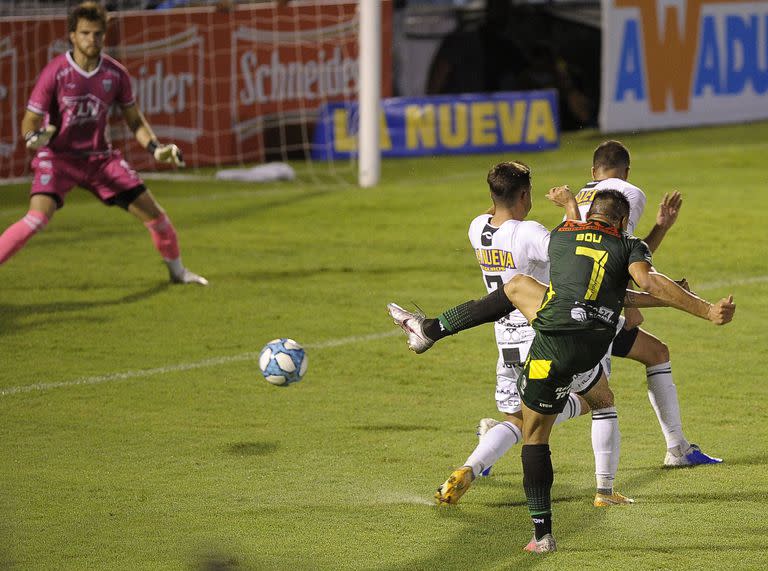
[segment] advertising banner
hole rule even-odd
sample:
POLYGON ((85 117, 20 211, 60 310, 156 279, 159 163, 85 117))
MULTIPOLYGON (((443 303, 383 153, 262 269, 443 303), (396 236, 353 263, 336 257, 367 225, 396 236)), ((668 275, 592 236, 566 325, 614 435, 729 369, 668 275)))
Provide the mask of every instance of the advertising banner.
POLYGON ((609 132, 737 122, 768 118, 768 2, 736 0, 692 0, 673 2, 666 0, 602 0, 602 79, 600 125, 602 131, 609 132))
MULTIPOLYGON (((536 151, 558 148, 559 142, 559 124, 557 91, 553 90, 522 92, 501 92, 490 94, 469 94, 404 98, 391 98, 383 100, 380 127, 380 148, 383 157, 395 157, 454 154, 536 151)), ((333 103, 322 106, 312 148, 312 156, 315 160, 346 158, 357 154, 356 142, 359 125, 358 106, 353 103, 333 103)))
MULTIPOLYGON (((240 6, 229 10, 202 8, 112 13, 104 50, 123 64, 131 75, 135 99, 160 140, 176 142, 183 150, 186 163, 196 166, 265 160, 265 148, 286 144, 298 149, 307 142, 300 139, 314 127, 320 105, 356 98, 358 83, 358 37, 357 2, 339 0, 315 3, 303 2, 277 8, 274 4, 240 6)), ((0 19, 0 178, 12 177, 28 174, 30 157, 23 146, 20 125, 29 94, 41 70, 51 58, 69 49, 65 16, 50 19, 14 18, 0 19)), ((119 112, 114 113, 111 137, 116 146, 122 149, 133 166, 139 169, 157 168, 149 154, 138 146, 121 119, 119 112)), ((382 96, 391 95, 391 1, 382 2, 382 96)))

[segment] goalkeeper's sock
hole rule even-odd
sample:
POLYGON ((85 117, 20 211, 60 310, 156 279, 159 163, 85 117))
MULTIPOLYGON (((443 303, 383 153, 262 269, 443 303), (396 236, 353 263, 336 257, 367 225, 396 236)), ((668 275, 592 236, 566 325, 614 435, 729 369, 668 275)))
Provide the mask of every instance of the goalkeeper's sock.
POLYGON ((45 228, 49 221, 48 217, 42 212, 33 210, 29 210, 23 218, 10 226, 5 231, 0 237, 0 264, 4 263, 14 254, 23 247, 30 238, 36 233, 45 228))
MULTIPOLYGON (((180 252, 176 232, 170 220, 164 212, 162 215, 154 219, 144 223, 150 234, 153 242, 156 248, 166 262, 169 263, 177 261, 180 266, 180 252)), ((184 270, 182 265, 181 270, 184 270)))
POLYGON ((479 325, 496 321, 515 310, 515 307, 507 297, 503 288, 498 288, 483 298, 466 302, 447 310, 435 319, 425 319, 423 326, 424 334, 431 339, 436 341, 442 338, 479 325))

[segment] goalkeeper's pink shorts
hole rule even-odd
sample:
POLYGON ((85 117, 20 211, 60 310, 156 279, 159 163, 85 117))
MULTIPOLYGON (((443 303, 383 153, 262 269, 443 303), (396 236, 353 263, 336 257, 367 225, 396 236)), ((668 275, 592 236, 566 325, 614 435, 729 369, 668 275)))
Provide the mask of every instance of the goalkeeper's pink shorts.
POLYGON ((86 189, 99 198, 103 203, 110 205, 115 203, 115 197, 121 193, 133 190, 143 185, 143 181, 124 159, 118 150, 112 150, 108 154, 85 157, 52 152, 50 149, 44 148, 39 150, 32 162, 34 173, 30 194, 45 194, 55 199, 59 209, 63 206, 66 195, 76 186, 86 189))

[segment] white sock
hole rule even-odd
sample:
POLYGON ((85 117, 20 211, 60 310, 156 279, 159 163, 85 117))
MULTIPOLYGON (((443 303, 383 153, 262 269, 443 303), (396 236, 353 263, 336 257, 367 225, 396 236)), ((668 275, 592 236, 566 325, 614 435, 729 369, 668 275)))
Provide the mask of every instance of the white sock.
POLYGON ((578 396, 574 394, 569 394, 568 400, 563 411, 556 417, 554 424, 558 424, 570 419, 580 416, 582 411, 581 406, 581 402, 578 396))
POLYGON ((173 260, 165 259, 165 262, 173 276, 177 276, 177 277, 182 275, 184 271, 184 267, 180 257, 173 260))
POLYGON ((646 368, 648 392, 649 399, 655 411, 666 441, 667 449, 675 449, 679 446, 682 453, 688 448, 689 444, 683 433, 682 424, 676 387, 671 372, 671 363, 668 362, 646 368))
POLYGON ((475 449, 464 464, 471 467, 475 477, 479 476, 484 469, 491 466, 513 446, 522 440, 522 434, 519 428, 509 421, 505 421, 498 424, 492 428, 482 436, 479 443, 475 449))
POLYGON ((620 435, 617 412, 615 407, 608 407, 592 411, 592 443, 595 459, 595 470, 597 488, 599 492, 609 494, 613 493, 613 484, 618 467, 620 450, 620 435))

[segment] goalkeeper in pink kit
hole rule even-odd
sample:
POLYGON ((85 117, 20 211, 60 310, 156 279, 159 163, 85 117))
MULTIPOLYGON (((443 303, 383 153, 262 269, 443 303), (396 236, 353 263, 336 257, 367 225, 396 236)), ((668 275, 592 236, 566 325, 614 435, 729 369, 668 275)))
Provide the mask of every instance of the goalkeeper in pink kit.
POLYGON ((105 204, 120 206, 141 220, 147 228, 157 249, 168 267, 171 281, 175 283, 208 285, 206 279, 186 269, 182 264, 175 230, 168 216, 118 150, 112 148, 107 134, 109 111, 113 103, 119 105, 124 119, 139 143, 159 161, 183 166, 182 153, 175 144, 160 144, 135 102, 128 72, 119 62, 101 52, 107 24, 106 10, 95 2, 84 2, 75 8, 69 16, 68 27, 72 50, 55 58, 43 69, 31 94, 22 123, 27 148, 37 152, 31 164, 34 171, 29 210, 23 218, 12 225, 0 236, 0 264, 4 263, 36 233, 45 227, 73 187, 79 186, 91 192, 105 204))

